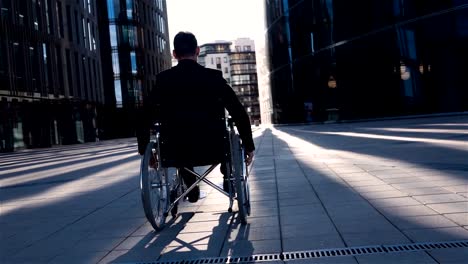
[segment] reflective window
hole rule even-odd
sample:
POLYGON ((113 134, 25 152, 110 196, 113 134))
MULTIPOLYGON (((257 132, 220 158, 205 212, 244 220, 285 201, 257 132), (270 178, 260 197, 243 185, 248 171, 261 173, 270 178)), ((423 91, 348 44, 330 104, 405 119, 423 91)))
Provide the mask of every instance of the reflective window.
POLYGON ((131 70, 132 74, 136 74, 137 72, 137 68, 136 55, 134 51, 130 52, 131 68, 131 70))
POLYGON ((134 1, 132 0, 126 0, 126 10, 127 18, 129 19, 133 19, 133 7, 134 1))
POLYGON ((120 11, 120 0, 107 0, 107 4, 108 16, 109 19, 115 19, 119 17, 120 11))
POLYGON ((117 29, 116 25, 111 25, 109 26, 110 36, 111 46, 113 47, 117 47, 118 42, 117 41, 117 29))
POLYGON ((57 23, 58 29, 58 31, 61 38, 64 38, 63 22, 62 9, 62 5, 60 1, 57 1, 56 4, 56 16, 58 20, 58 25, 57 23))
POLYGON ((118 75, 120 74, 120 70, 119 59, 118 52, 116 51, 115 50, 112 54, 112 62, 114 75, 118 75))
POLYGON ((116 105, 119 109, 120 107, 121 109, 123 101, 122 96, 121 81, 119 80, 114 80, 114 89, 115 93, 116 105))

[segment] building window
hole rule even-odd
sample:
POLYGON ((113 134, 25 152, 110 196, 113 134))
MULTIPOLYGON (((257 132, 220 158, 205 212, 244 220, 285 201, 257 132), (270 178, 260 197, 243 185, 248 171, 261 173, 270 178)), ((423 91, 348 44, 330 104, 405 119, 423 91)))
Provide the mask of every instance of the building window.
POLYGON ((221 64, 221 59, 222 58, 218 57, 216 59, 216 64, 221 64))
POLYGON ((224 63, 227 63, 228 62, 228 58, 226 57, 224 57, 224 63))
POLYGON ((77 44, 80 44, 80 26, 78 14, 76 10, 74 12, 75 23, 76 31, 76 38, 77 44))
POLYGON ((63 22, 62 9, 62 5, 60 1, 57 1, 56 4, 56 13, 58 21, 58 25, 57 23, 59 35, 62 38, 64 38, 63 22))
POLYGON ((215 58, 211 57, 211 64, 214 64, 214 59, 215 58))
POLYGON ((133 0, 126 0, 126 10, 127 18, 129 19, 133 19, 133 0))
POLYGON ((73 36, 72 23, 71 14, 71 10, 69 5, 66 6, 66 10, 67 28, 68 39, 71 43, 73 40, 73 36))
POLYGON ((224 69, 224 73, 228 73, 228 68, 226 66, 224 69))
POLYGON ((235 48, 236 52, 240 52, 241 50, 241 46, 235 46, 235 48))
POLYGON ((120 74, 120 68, 119 59, 119 55, 117 51, 113 51, 112 54, 112 61, 114 76, 119 76, 120 74))
POLYGON ((74 96, 72 72, 71 63, 70 52, 71 51, 67 49, 66 52, 66 60, 67 74, 68 88, 69 94, 70 96, 74 96))
POLYGON ((133 74, 137 74, 137 66, 136 55, 135 51, 131 51, 133 52, 130 52, 131 68, 132 75, 133 74))
POLYGON ((251 51, 251 46, 250 45, 246 45, 245 47, 244 45, 244 51, 251 51))

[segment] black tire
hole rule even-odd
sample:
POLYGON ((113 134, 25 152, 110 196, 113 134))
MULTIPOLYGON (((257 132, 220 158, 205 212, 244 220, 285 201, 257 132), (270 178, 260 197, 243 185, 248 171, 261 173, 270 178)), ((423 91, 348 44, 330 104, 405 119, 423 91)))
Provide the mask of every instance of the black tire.
POLYGON ((168 182, 167 168, 163 168, 158 165, 154 166, 150 166, 150 159, 152 156, 156 160, 161 160, 156 156, 158 155, 157 142, 150 142, 147 146, 145 153, 141 159, 140 176, 140 184, 143 206, 146 217, 156 231, 160 231, 164 228, 166 220, 165 212, 169 206, 170 200, 170 194, 168 182))
POLYGON ((232 164, 233 173, 235 181, 239 214, 239 217, 242 224, 247 224, 247 216, 250 215, 250 207, 249 192, 247 180, 248 180, 247 175, 243 172, 246 171, 245 167, 244 154, 240 142, 239 135, 234 135, 232 138, 232 146, 231 150, 232 164))

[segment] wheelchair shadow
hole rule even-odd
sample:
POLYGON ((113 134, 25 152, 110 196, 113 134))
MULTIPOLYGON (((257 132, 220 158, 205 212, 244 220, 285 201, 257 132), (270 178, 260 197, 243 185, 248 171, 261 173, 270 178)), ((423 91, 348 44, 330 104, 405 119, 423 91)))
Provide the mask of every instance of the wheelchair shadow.
POLYGON ((163 230, 159 232, 154 231, 149 223, 145 226, 143 228, 142 236, 129 237, 128 239, 131 244, 131 240, 136 240, 139 241, 130 246, 114 251, 116 255, 115 257, 109 256, 108 260, 104 259, 99 263, 121 263, 154 261, 158 260, 162 255, 165 249, 176 240, 177 235, 183 230, 189 220, 193 217, 194 213, 190 212, 185 212, 179 214, 176 218, 170 219, 163 230))

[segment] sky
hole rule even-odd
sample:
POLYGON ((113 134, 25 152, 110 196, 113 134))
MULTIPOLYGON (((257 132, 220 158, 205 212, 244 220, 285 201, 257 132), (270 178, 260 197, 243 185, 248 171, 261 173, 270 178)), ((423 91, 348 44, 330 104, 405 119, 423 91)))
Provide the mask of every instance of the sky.
POLYGON ((200 45, 218 40, 224 40, 231 41, 238 38, 244 37, 248 37, 255 40, 256 44, 264 39, 264 12, 263 4, 264 0, 166 0, 168 17, 170 44, 172 50, 172 42, 175 35, 180 31, 191 31, 197 38, 199 46, 200 45))

